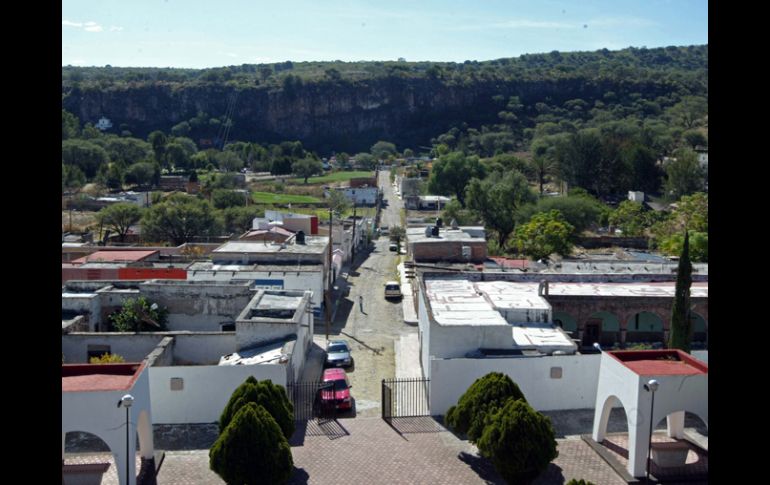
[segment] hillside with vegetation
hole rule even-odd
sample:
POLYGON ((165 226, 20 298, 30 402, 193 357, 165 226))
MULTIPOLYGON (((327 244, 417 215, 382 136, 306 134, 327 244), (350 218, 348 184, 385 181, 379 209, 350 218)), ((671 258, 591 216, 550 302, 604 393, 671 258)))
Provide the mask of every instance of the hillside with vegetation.
POLYGON ((362 152, 378 140, 390 140, 401 150, 409 148, 418 152, 430 145, 431 139, 447 133, 446 144, 477 144, 481 155, 527 148, 537 135, 579 129, 614 120, 636 119, 650 121, 687 117, 687 106, 708 100, 708 45, 664 48, 537 54, 480 62, 447 63, 437 62, 294 62, 233 66, 201 70, 168 68, 62 67, 62 107, 86 123, 94 124, 103 116, 113 122, 112 132, 145 138, 155 129, 191 138, 202 147, 216 146, 226 139, 275 144, 285 140, 298 140, 310 149, 326 154, 332 151, 362 152))

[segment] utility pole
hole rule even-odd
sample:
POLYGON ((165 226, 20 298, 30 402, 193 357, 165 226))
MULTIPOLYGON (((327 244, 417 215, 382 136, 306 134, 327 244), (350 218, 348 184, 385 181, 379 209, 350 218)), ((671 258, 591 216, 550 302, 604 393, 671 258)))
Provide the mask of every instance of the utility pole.
POLYGON ((355 258, 356 240, 355 236, 356 224, 356 200, 354 197, 353 202, 353 219, 352 242, 352 257, 351 262, 353 262, 355 258))
POLYGON ((333 227, 332 212, 332 207, 329 207, 329 238, 328 261, 328 272, 329 276, 328 281, 328 287, 326 293, 326 300, 325 304, 326 308, 326 339, 328 342, 330 329, 330 322, 332 314, 331 309, 332 299, 331 297, 333 288, 332 271, 333 273, 332 266, 333 266, 332 255, 333 237, 332 232, 333 227))

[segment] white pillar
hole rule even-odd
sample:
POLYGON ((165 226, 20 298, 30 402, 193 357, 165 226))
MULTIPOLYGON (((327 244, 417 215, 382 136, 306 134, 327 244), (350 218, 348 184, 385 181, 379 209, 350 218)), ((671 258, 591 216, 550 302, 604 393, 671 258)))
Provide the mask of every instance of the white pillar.
POLYGON ((636 412, 636 422, 633 427, 629 422, 628 445, 628 470, 631 475, 635 477, 644 477, 646 474, 646 466, 649 442, 650 424, 648 413, 644 413, 637 409, 636 412))
POLYGON ((682 439, 684 435, 684 431, 685 411, 679 411, 671 413, 667 417, 667 433, 668 437, 679 439, 682 439))

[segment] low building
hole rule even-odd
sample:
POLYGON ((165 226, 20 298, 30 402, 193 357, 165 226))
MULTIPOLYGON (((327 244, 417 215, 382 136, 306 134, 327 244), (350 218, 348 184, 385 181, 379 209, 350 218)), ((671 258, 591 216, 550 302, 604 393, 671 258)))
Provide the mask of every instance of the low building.
POLYGON ((434 226, 426 227, 408 227, 406 231, 408 251, 415 262, 461 262, 482 263, 487 259, 487 244, 483 227, 459 227, 455 229, 446 226, 438 228, 434 226))
POLYGON ((330 190, 335 190, 342 193, 351 203, 360 206, 374 206, 379 198, 380 190, 375 184, 374 186, 348 187, 332 187, 326 190, 324 195, 328 198, 330 190))

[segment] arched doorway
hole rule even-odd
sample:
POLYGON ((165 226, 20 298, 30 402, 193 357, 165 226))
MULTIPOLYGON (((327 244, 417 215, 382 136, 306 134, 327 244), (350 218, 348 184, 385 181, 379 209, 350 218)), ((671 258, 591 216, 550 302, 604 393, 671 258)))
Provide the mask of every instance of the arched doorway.
POLYGON ((112 451, 107 443, 97 435, 82 431, 71 431, 62 435, 62 474, 64 483, 76 482, 81 483, 100 483, 103 479, 107 482, 117 482, 118 477, 116 461, 112 451))
POLYGON ((627 330, 626 343, 659 343, 664 341, 663 330, 663 321, 661 317, 651 312, 643 311, 632 315, 627 323, 627 330))
POLYGON ((706 320, 699 314, 695 312, 691 312, 691 318, 693 331, 691 348, 701 350, 706 350, 708 345, 708 325, 706 320))
POLYGON ((573 338, 577 338, 577 331, 578 327, 576 319, 569 314, 565 312, 555 311, 552 317, 555 324, 560 327, 566 332, 570 334, 573 338))
POLYGON ((592 313, 585 324, 583 334, 582 343, 583 347, 590 347, 596 342, 605 347, 610 347, 615 345, 615 343, 619 342, 620 326, 618 317, 614 313, 603 311, 592 313))

